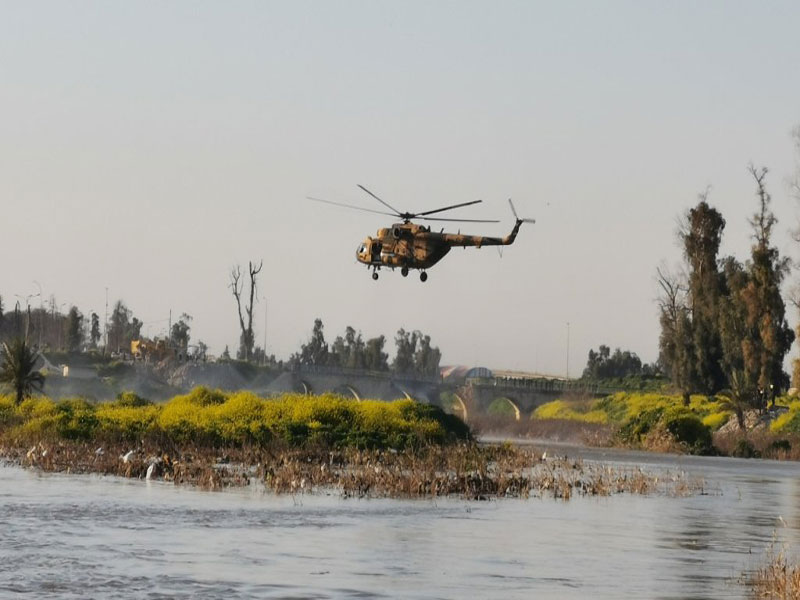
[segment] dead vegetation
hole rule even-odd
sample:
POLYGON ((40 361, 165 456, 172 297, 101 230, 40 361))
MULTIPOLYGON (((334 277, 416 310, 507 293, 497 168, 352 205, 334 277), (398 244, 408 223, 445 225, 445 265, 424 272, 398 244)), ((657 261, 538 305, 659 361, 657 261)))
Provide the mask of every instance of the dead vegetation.
POLYGON ((549 497, 567 500, 574 496, 608 496, 621 493, 686 495, 702 489, 703 482, 691 480, 683 473, 653 475, 636 468, 624 469, 562 458, 546 459, 532 449, 503 445, 483 446, 469 443, 410 451, 309 448, 270 449, 251 447, 221 449, 193 446, 162 448, 147 445, 130 447, 120 444, 98 447, 85 443, 62 441, 51 443, 39 443, 30 448, 2 447, 0 453, 12 462, 49 472, 94 473, 188 484, 211 490, 262 483, 276 493, 337 493, 345 497, 427 498, 453 496, 474 500, 508 497, 514 498, 549 497))
POLYGON ((786 550, 782 549, 776 553, 772 547, 768 552, 765 564, 756 570, 750 578, 749 583, 751 587, 751 597, 766 600, 800 600, 800 566, 790 561, 786 550))

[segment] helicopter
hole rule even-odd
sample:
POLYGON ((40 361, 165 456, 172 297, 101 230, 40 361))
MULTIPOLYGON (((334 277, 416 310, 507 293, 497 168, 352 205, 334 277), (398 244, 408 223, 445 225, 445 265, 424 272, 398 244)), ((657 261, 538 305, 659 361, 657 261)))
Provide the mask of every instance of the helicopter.
POLYGON ((306 197, 310 200, 357 210, 396 217, 402 220, 389 227, 379 229, 375 237, 369 236, 356 249, 356 260, 372 269, 373 281, 379 278, 378 271, 383 267, 394 269, 399 267, 402 276, 407 277, 411 269, 420 270, 420 281, 425 282, 428 278, 427 270, 439 262, 454 247, 467 247, 500 246, 513 244, 522 223, 535 223, 535 219, 523 219, 518 217, 514 205, 509 198, 509 204, 515 219, 515 224, 510 234, 504 237, 496 237, 469 235, 458 233, 432 232, 431 227, 411 222, 413 220, 482 223, 497 223, 497 220, 467 219, 432 217, 430 215, 480 203, 481 199, 416 213, 399 211, 363 186, 358 184, 359 188, 387 208, 393 212, 381 211, 313 197, 306 197))

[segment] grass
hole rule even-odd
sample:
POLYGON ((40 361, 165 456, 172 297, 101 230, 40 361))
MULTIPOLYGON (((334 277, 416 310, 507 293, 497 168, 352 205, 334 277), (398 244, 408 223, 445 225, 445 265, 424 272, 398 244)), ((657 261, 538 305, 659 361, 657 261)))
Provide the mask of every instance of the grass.
POLYGON ((469 439, 470 431, 462 421, 436 407, 409 400, 357 402, 333 395, 310 396, 287 395, 274 399, 266 399, 249 392, 229 393, 200 387, 187 394, 178 396, 162 404, 152 404, 130 393, 120 395, 117 401, 95 404, 78 399, 68 399, 55 402, 45 397, 30 398, 17 407, 11 397, 0 397, 0 435, 7 440, 38 442, 43 440, 104 441, 132 441, 148 438, 215 447, 276 444, 296 447, 310 444, 336 447, 405 449, 469 439))

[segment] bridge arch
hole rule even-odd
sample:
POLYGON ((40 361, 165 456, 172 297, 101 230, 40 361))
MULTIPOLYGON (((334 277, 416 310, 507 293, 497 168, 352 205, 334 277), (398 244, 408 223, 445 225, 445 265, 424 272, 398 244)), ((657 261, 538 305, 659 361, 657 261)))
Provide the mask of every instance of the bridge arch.
POLYGON ((514 412, 515 420, 520 422, 521 416, 521 412, 516 402, 511 398, 504 396, 503 399, 510 405, 514 412))
POLYGON ((462 414, 462 418, 464 422, 467 422, 468 417, 468 413, 466 405, 464 401, 458 393, 453 392, 453 396, 455 399, 457 404, 457 408, 462 414))
POLYGON ((515 421, 519 421, 521 417, 521 412, 518 405, 518 401, 516 401, 507 395, 503 394, 504 395, 497 394, 492 397, 490 402, 486 408, 486 412, 491 415, 507 418, 513 417, 515 421))
POLYGON ((416 398, 414 397, 405 390, 402 386, 395 382, 393 384, 396 389, 400 391, 403 395, 405 399, 412 400, 416 400, 416 398))
POLYGON ((355 400, 360 402, 362 400, 361 396, 355 387, 346 383, 339 386, 335 389, 335 393, 345 397, 352 396, 355 400))

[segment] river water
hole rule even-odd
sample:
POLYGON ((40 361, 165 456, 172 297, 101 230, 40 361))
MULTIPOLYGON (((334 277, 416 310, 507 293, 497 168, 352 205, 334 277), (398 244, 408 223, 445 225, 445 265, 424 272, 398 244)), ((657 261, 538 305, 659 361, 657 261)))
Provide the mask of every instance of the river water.
POLYGON ((354 500, 331 495, 276 496, 255 487, 215 493, 167 484, 109 477, 47 474, 0 465, 0 597, 59 598, 620 598, 742 598, 748 593, 739 580, 743 572, 757 566, 774 536, 781 542, 800 549, 800 464, 659 455, 551 446, 547 451, 620 465, 642 464, 648 471, 679 470, 705 478, 707 494, 682 497, 620 495, 607 498, 540 499, 469 502, 462 500, 354 500))

